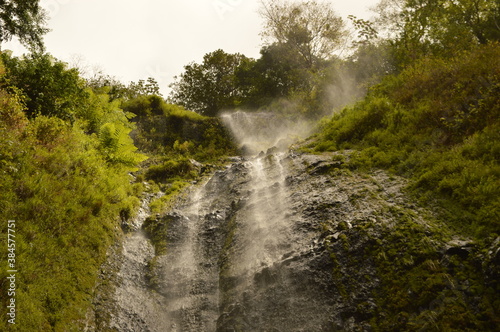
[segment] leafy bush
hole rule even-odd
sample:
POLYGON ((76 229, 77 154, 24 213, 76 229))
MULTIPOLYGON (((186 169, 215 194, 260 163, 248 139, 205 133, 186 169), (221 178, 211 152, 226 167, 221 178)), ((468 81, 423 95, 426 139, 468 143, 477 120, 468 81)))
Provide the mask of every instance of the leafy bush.
POLYGON ((138 97, 127 101, 122 104, 122 107, 124 111, 132 113, 138 116, 164 115, 170 112, 170 107, 164 101, 160 96, 154 95, 142 95, 138 97))
POLYGON ((190 160, 185 158, 181 158, 176 160, 167 160, 161 164, 152 166, 148 168, 145 175, 147 180, 153 180, 157 182, 165 182, 170 179, 175 178, 194 178, 196 174, 194 167, 190 160))
POLYGON ((136 146, 143 151, 158 155, 170 155, 172 159, 177 159, 179 154, 185 157, 191 157, 203 162, 207 161, 214 162, 219 158, 230 153, 235 153, 235 149, 229 134, 222 124, 219 119, 202 116, 194 112, 188 111, 179 106, 163 103, 164 115, 141 116, 134 119, 137 123, 137 129, 132 134, 136 146))

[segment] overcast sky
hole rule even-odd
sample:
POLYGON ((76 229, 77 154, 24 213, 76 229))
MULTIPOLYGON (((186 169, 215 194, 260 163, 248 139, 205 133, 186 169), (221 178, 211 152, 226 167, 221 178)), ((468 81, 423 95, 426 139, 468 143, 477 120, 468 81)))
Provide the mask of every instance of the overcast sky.
MULTIPOLYGON (((259 35, 262 25, 262 21, 257 12, 259 5, 259 0, 41 0, 41 5, 48 11, 50 19, 48 25, 51 30, 44 38, 47 51, 59 59, 73 64, 78 61, 87 67, 90 72, 96 67, 125 83, 153 77, 158 81, 164 95, 168 94, 168 84, 172 83, 173 77, 182 73, 183 66, 193 61, 201 62, 203 55, 220 48, 229 53, 242 53, 250 57, 258 58, 262 43, 259 35)), ((370 9, 380 0, 331 0, 334 9, 344 18, 351 14, 361 18, 370 18, 370 9)), ((15 42, 7 43, 1 48, 13 50, 15 55, 21 55, 25 51, 15 42)))

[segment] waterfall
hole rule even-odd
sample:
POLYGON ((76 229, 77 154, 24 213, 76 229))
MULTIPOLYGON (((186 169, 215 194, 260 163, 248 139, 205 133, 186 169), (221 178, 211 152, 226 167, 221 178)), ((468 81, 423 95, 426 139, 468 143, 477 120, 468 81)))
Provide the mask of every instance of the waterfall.
POLYGON ((160 278, 160 291, 165 297, 167 303, 164 309, 171 322, 169 332, 186 331, 215 331, 215 322, 218 316, 218 271, 216 263, 211 263, 214 259, 210 253, 210 246, 204 241, 207 230, 207 216, 210 216, 210 211, 206 205, 210 203, 210 193, 206 192, 205 183, 193 190, 186 202, 170 213, 170 222, 166 255, 158 256, 158 274, 160 278))
POLYGON ((301 301, 296 289, 302 281, 292 273, 294 262, 304 255, 301 251, 311 240, 311 236, 296 232, 293 228, 291 193, 287 185, 290 169, 294 164, 293 158, 285 151, 292 138, 292 133, 302 126, 270 114, 237 112, 223 116, 224 123, 232 130, 236 140, 248 154, 244 157, 234 158, 234 162, 202 183, 192 187, 182 200, 155 222, 166 227, 165 237, 166 249, 164 253, 154 253, 151 245, 140 229, 127 238, 124 243, 124 256, 120 274, 123 279, 117 290, 118 313, 114 320, 120 331, 163 331, 167 332, 204 331, 275 331, 287 319, 289 324, 295 324, 297 314, 288 311, 290 307, 308 305, 309 299, 301 301))
MULTIPOLYGON (((114 293, 96 298, 96 325, 100 331, 141 332, 236 332, 371 331, 373 319, 385 319, 385 310, 380 304, 385 276, 379 274, 380 265, 392 264, 385 254, 373 256, 397 227, 408 227, 424 234, 433 229, 424 222, 428 212, 411 211, 405 206, 412 206, 401 191, 406 181, 378 171, 370 175, 348 172, 338 153, 309 154, 290 151, 279 145, 300 125, 269 114, 236 112, 222 117, 246 155, 231 158, 232 162, 191 187, 160 215, 150 216, 148 205, 152 195, 144 199, 138 217, 127 225, 132 231, 123 239, 121 255, 112 255, 111 271, 118 271, 116 278, 113 273, 103 272, 115 287, 114 293), (154 248, 149 237, 155 240, 154 248)), ((447 244, 442 242, 443 260, 449 261, 447 244)), ((421 252, 424 264, 429 253, 421 252)), ((341 157, 350 157, 346 152, 341 157)))
POLYGON ((237 214, 237 219, 240 226, 238 230, 240 240, 245 247, 242 257, 235 258, 234 268, 239 270, 251 276, 266 266, 272 265, 283 253, 280 247, 288 230, 284 217, 287 209, 286 193, 284 184, 285 178, 284 168, 281 164, 281 155, 270 155, 257 157, 247 162, 250 178, 248 185, 248 195, 245 206, 237 214))
MULTIPOLYGON (((276 304, 272 296, 278 292, 286 299, 291 295, 280 289, 286 284, 287 270, 282 268, 282 261, 293 254, 294 248, 293 244, 300 242, 293 233, 289 216, 290 204, 289 199, 290 195, 286 183, 290 161, 286 149, 296 139, 298 134, 307 134, 308 130, 305 125, 270 113, 251 113, 237 112, 221 116, 224 122, 231 130, 235 139, 247 156, 243 163, 248 180, 241 185, 239 195, 239 206, 232 217, 234 236, 228 249, 229 255, 227 267, 221 271, 221 282, 225 296, 221 298, 221 315, 218 320, 217 331, 230 331, 236 327, 242 331, 267 330, 274 330, 281 324, 265 317, 276 304)), ((286 310, 286 306, 277 310, 286 310)))

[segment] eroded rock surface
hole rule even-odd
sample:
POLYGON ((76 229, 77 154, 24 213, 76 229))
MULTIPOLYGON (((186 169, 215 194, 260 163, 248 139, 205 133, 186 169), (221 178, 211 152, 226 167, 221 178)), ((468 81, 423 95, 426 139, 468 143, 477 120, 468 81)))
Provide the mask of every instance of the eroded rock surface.
MULTIPOLYGON (((417 207, 403 194, 405 180, 379 171, 363 175, 349 172, 337 154, 312 155, 291 153, 281 154, 268 153, 254 158, 234 158, 232 164, 217 172, 207 181, 192 188, 190 193, 171 210, 160 216, 149 217, 145 224, 145 234, 164 237, 162 250, 156 252, 140 230, 125 240, 120 260, 113 310, 108 327, 120 331, 263 331, 370 331, 375 326, 389 326, 393 331, 411 326, 430 327, 434 316, 426 316, 429 311, 440 313, 448 310, 450 294, 467 298, 460 303, 480 307, 480 299, 466 292, 468 282, 453 275, 462 269, 462 262, 478 257, 468 239, 449 237, 433 220, 431 212, 417 207), (413 279, 413 273, 421 279, 421 284, 413 279)), ((497 286, 499 244, 496 240, 484 261, 491 262, 484 272, 489 286, 497 286)))

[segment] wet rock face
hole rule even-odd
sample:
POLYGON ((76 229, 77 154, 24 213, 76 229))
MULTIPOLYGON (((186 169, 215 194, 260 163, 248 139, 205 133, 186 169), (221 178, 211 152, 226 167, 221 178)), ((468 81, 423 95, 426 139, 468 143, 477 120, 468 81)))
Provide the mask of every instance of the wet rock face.
MULTIPOLYGON (((121 331, 253 331, 371 331, 373 325, 391 330, 404 330, 411 319, 420 319, 422 310, 446 301, 432 298, 432 292, 444 294, 467 286, 466 281, 446 279, 452 270, 459 270, 463 261, 474 258, 474 247, 466 240, 448 240, 433 236, 440 231, 431 226, 424 216, 402 193, 403 180, 380 171, 367 175, 351 174, 334 155, 276 154, 271 152, 255 158, 235 158, 232 164, 217 172, 205 183, 196 187, 172 210, 146 221, 149 239, 164 241, 166 249, 155 253, 132 238, 126 241, 121 260, 120 281, 117 286, 112 322, 121 331), (416 271, 416 280, 432 279, 431 273, 440 274, 428 289, 406 275, 406 270, 416 271), (386 326, 384 322, 395 315, 390 310, 406 313, 386 326), (408 287, 401 293, 389 293, 397 287, 408 287), (387 297, 397 298, 402 304, 392 304, 387 297)), ((491 263, 484 273, 492 285, 498 276, 499 246, 495 243, 489 253, 491 263)))
MULTIPOLYGON (((287 155, 280 159, 280 167, 285 173, 283 182, 276 184, 276 174, 273 175, 273 166, 267 166, 268 190, 274 198, 280 195, 276 187, 283 186, 281 202, 273 201, 277 205, 285 205, 286 209, 282 212, 285 225, 279 233, 280 243, 272 248, 275 254, 270 261, 265 260, 251 270, 238 272, 232 265, 222 266, 220 278, 221 289, 225 296, 221 298, 221 314, 217 323, 217 331, 324 331, 369 329, 369 323, 375 302, 371 292, 379 284, 372 261, 363 259, 365 248, 372 240, 353 229, 353 225, 371 220, 386 203, 380 199, 372 198, 368 193, 379 190, 373 179, 364 179, 354 176, 334 176, 335 172, 340 171, 341 163, 332 161, 331 157, 304 155, 287 155), (346 244, 342 241, 347 233, 351 242, 349 250, 351 257, 333 257, 338 245, 338 252, 345 251, 346 244), (356 278, 360 285, 346 290, 346 285, 354 283, 356 278), (360 259, 352 263, 346 261, 357 255, 360 259)), ((237 237, 228 249, 233 260, 237 260, 249 246, 238 244, 245 240, 237 237)), ((251 210, 240 208, 234 213, 237 227, 244 228, 251 210)), ((402 183, 397 181, 385 183, 397 192, 402 183)), ((240 198, 248 204, 252 204, 251 192, 248 197, 240 198)), ((272 211, 266 211, 266 215, 272 216, 272 211)))

